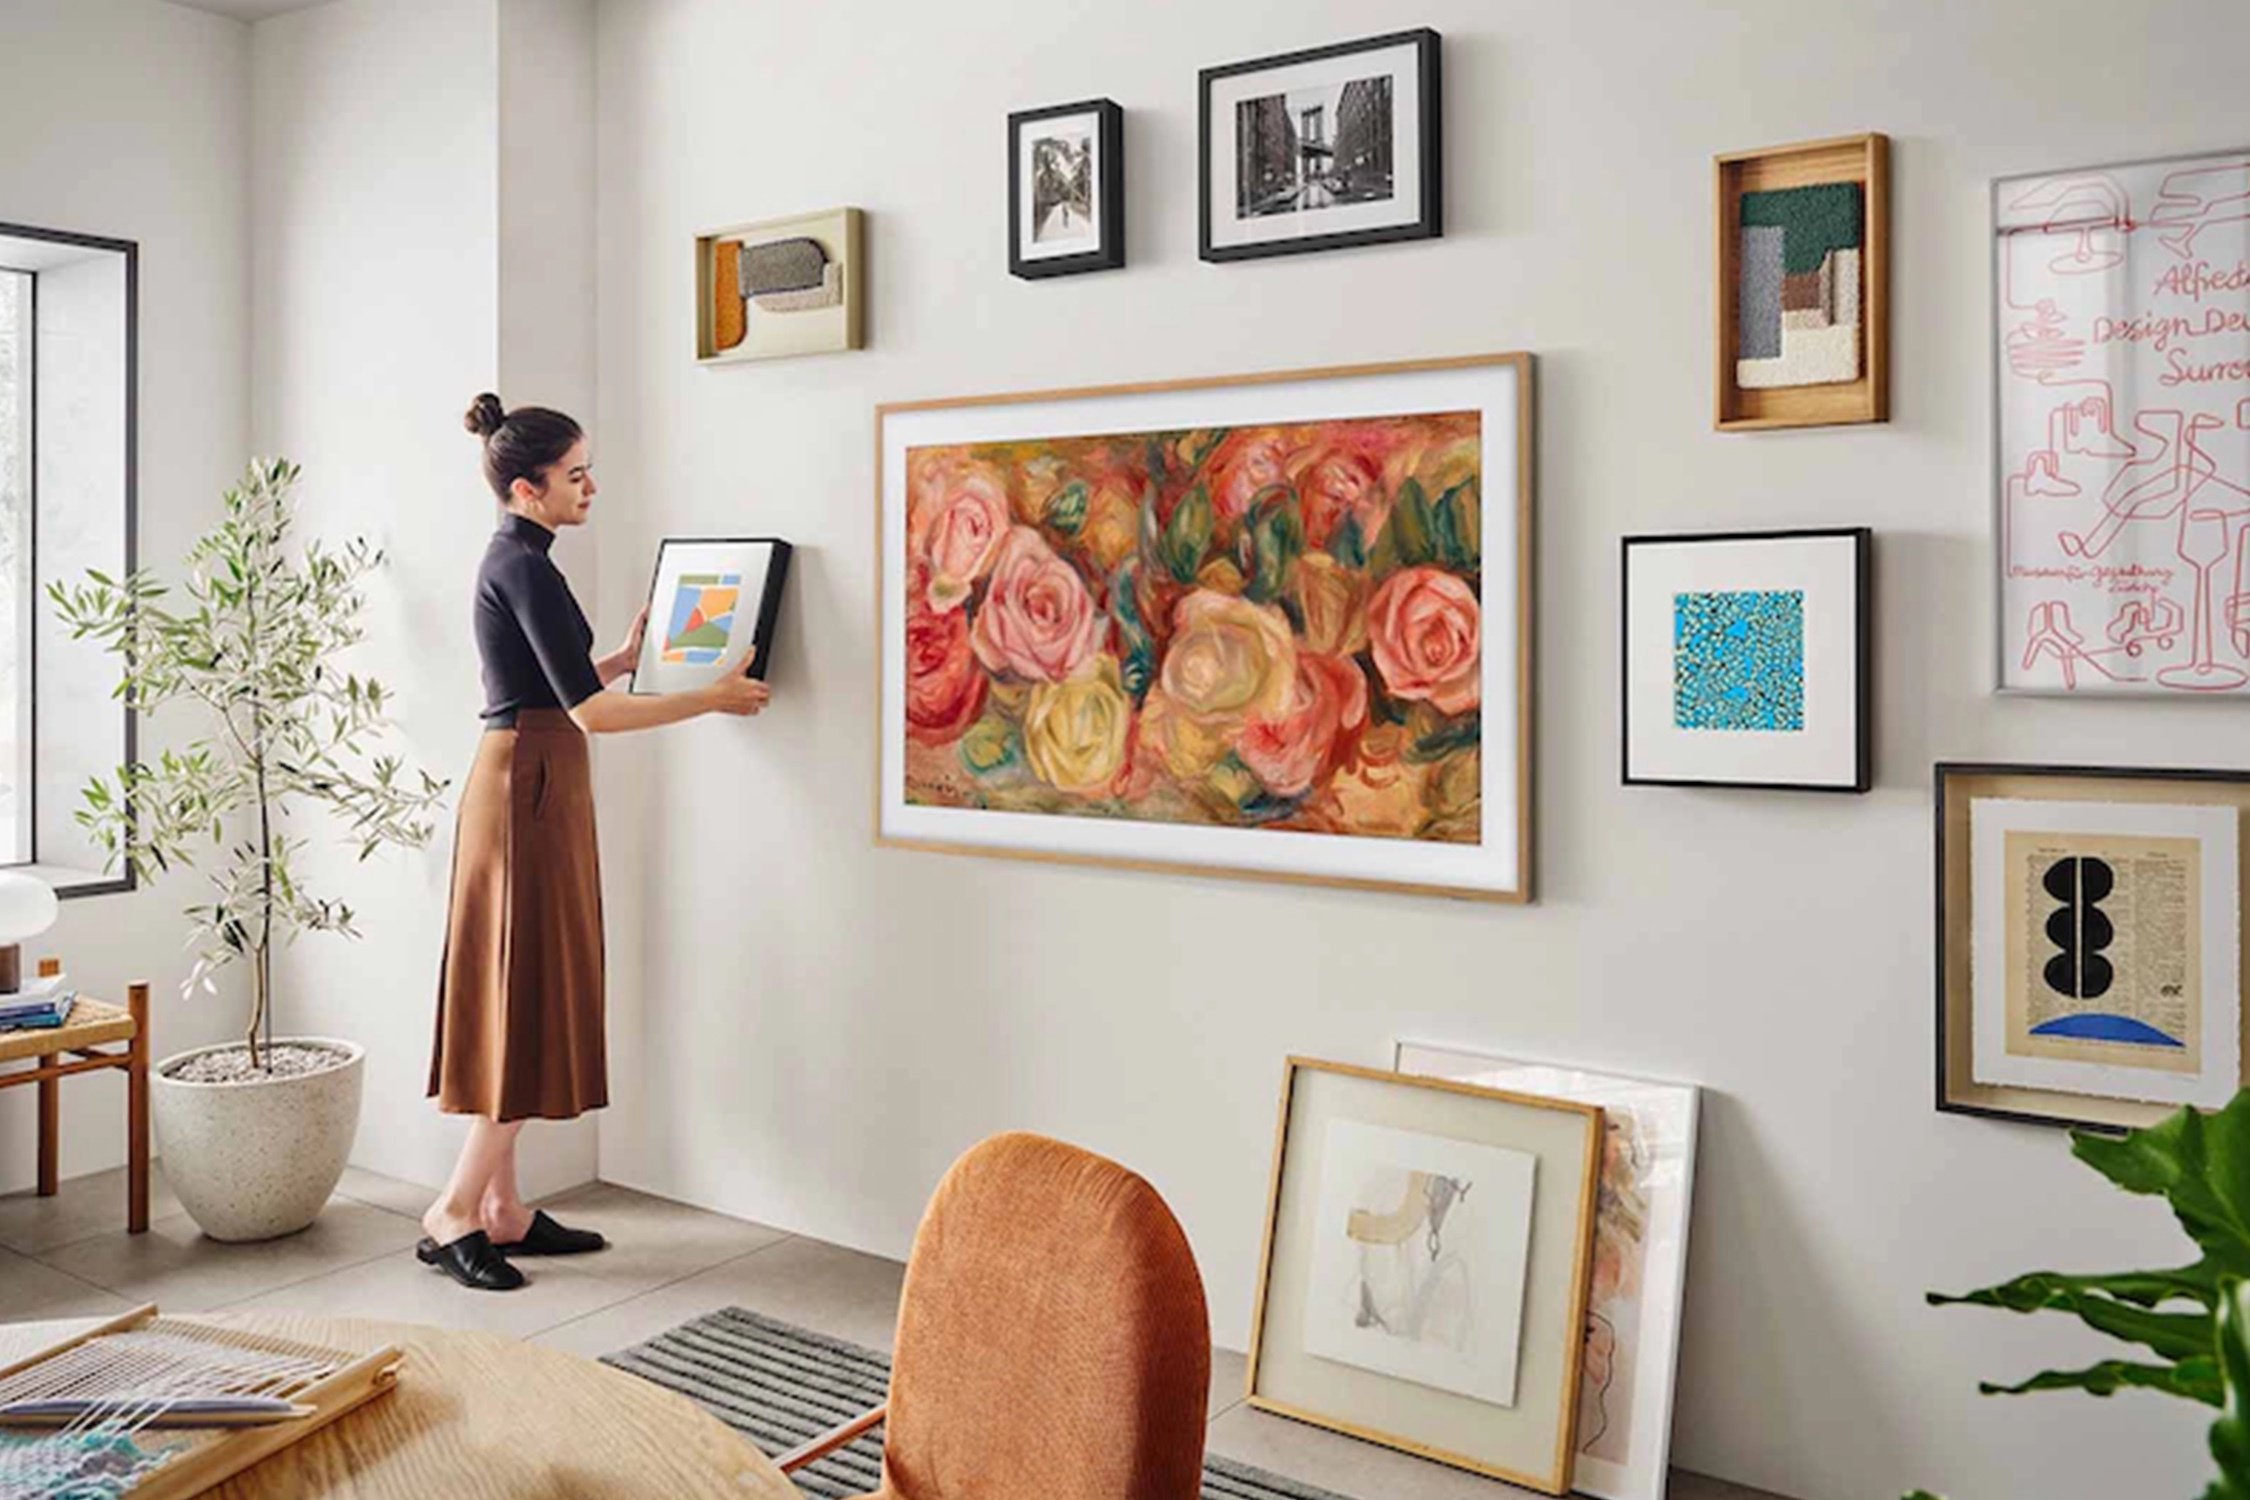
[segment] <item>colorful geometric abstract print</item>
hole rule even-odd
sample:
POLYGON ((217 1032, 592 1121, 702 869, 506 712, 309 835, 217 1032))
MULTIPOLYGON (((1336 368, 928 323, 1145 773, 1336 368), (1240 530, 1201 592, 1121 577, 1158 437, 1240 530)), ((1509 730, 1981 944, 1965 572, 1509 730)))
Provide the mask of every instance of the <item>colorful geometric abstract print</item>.
POLYGON ((1854 382, 1861 374, 1862 249, 1864 237, 1863 190, 1858 183, 1839 183, 1744 194, 1741 200, 1736 384, 1746 390, 1854 382))
POLYGON ((666 663, 705 665, 719 661, 732 634, 740 593, 741 577, 736 573, 682 575, 678 584, 661 655, 666 663))
POLYGON ((1674 722, 1678 729, 1798 733, 1804 729, 1803 594, 1800 590, 1677 594, 1675 598, 1674 673, 1674 722))

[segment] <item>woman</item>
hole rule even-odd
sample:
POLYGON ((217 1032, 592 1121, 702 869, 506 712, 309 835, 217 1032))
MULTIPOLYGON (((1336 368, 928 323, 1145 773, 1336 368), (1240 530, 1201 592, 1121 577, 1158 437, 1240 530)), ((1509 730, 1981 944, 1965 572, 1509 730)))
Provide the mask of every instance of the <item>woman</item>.
POLYGON ((753 716, 768 703, 767 686, 738 674, 691 692, 652 697, 602 691, 634 670, 646 624, 645 609, 619 650, 592 657, 593 634, 549 552, 557 530, 585 524, 596 492, 583 431, 568 415, 534 406, 505 411, 495 394, 477 396, 464 422, 483 442, 483 474, 506 511, 479 567, 474 628, 485 688, 484 733, 460 804, 450 908, 429 1089, 443 1111, 476 1116, 444 1195, 426 1212, 417 1257, 474 1289, 511 1290, 525 1283, 510 1256, 576 1254, 605 1248, 599 1233, 566 1227, 523 1203, 516 1179, 516 1136, 528 1118, 567 1119, 607 1104, 603 1024, 603 941, 595 825, 586 735, 648 729, 711 713, 753 716))

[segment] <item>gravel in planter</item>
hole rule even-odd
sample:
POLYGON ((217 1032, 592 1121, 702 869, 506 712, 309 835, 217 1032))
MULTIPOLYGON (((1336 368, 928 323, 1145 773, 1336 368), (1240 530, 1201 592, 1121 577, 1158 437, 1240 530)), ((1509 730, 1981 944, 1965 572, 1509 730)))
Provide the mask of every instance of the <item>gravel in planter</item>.
POLYGON ((277 1078, 308 1076, 343 1065, 350 1060, 350 1052, 327 1046, 280 1042, 261 1050, 262 1067, 253 1067, 247 1047, 240 1046, 198 1054, 164 1073, 165 1077, 185 1083, 212 1084, 259 1082, 277 1078))

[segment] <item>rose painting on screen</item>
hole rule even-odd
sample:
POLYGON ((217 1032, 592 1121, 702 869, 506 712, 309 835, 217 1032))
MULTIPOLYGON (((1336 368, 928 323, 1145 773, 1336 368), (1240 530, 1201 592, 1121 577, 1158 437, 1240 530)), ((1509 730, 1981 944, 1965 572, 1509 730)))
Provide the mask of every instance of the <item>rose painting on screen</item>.
POLYGON ((1483 661, 1480 412, 1461 412, 913 447, 906 451, 905 790, 907 804, 1465 844, 1480 842, 1483 661))

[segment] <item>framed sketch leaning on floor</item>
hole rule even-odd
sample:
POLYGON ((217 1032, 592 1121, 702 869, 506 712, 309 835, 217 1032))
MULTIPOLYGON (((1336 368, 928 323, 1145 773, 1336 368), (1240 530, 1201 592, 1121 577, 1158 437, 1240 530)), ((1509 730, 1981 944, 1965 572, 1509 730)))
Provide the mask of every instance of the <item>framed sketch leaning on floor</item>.
POLYGON ((1603 1111, 1596 1105, 1293 1057, 1287 1063, 1249 1365, 1247 1399, 1252 1406, 1556 1495, 1571 1486, 1603 1111))
POLYGON ((1579 1396, 1575 1490, 1598 1500, 1663 1500, 1666 1487, 1693 1181, 1699 1094, 1698 1088, 1404 1042, 1395 1049, 1398 1071, 1598 1105, 1603 1109, 1605 1135, 1579 1396))

